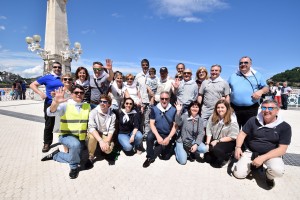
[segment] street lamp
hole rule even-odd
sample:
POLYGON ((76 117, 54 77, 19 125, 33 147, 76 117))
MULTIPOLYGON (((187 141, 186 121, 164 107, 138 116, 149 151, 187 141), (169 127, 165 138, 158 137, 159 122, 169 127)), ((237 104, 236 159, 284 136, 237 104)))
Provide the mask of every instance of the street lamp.
POLYGON ((61 51, 62 57, 64 61, 69 60, 70 58, 75 60, 76 61, 80 58, 80 54, 82 54, 81 44, 79 42, 75 42, 74 44, 74 48, 70 48, 70 43, 68 39, 67 39, 64 41, 65 49, 64 51, 61 51))
POLYGON ((50 56, 50 51, 46 51, 45 49, 41 48, 40 44, 41 38, 39 35, 33 35, 33 37, 26 37, 26 41, 28 45, 28 50, 32 51, 30 52, 35 52, 44 60, 48 60, 49 54, 50 56))

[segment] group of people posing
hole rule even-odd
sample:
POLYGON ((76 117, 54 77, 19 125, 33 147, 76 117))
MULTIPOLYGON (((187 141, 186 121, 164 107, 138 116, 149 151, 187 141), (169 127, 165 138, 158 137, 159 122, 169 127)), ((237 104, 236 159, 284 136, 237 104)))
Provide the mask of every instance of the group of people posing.
POLYGON ((142 166, 148 168, 158 157, 163 160, 168 160, 174 153, 178 163, 184 165, 188 160, 203 159, 214 167, 221 167, 225 165, 233 154, 238 161, 233 171, 234 176, 238 178, 245 178, 250 172, 252 167, 257 168, 266 165, 266 182, 271 189, 274 185, 274 178, 282 176, 284 172, 284 165, 282 158, 286 151, 291 139, 291 127, 280 118, 278 102, 271 100, 267 100, 259 104, 261 96, 269 91, 266 81, 261 74, 251 67, 252 61, 250 57, 244 56, 239 61, 238 69, 226 82, 220 75, 223 68, 219 65, 211 65, 210 75, 205 67, 199 67, 194 80, 192 70, 185 67, 184 63, 179 63, 176 67, 177 73, 174 79, 169 78, 166 66, 159 69, 160 78, 156 77, 156 68, 151 68, 148 59, 141 60, 142 71, 135 76, 131 74, 124 76, 120 71, 113 72, 111 59, 107 59, 105 67, 101 62, 93 62, 93 75, 89 75, 88 70, 83 67, 78 67, 75 74, 75 79, 69 74, 61 74, 62 67, 59 62, 54 62, 52 74, 46 75, 31 83, 30 88, 45 100, 44 108, 45 116, 44 143, 42 152, 49 152, 53 139, 53 126, 58 123, 59 141, 64 147, 64 151, 56 150, 42 158, 42 161, 53 159, 59 162, 69 163, 71 170, 69 174, 70 178, 78 178, 82 148, 86 143, 89 154, 89 158, 84 166, 88 168, 92 168, 95 160, 95 151, 98 145, 104 154, 111 155, 118 146, 126 153, 140 154, 144 151, 142 139, 146 140, 146 159, 142 166), (46 85, 46 95, 38 89, 39 85, 46 85), (55 124, 55 116, 60 116, 60 120, 55 124))

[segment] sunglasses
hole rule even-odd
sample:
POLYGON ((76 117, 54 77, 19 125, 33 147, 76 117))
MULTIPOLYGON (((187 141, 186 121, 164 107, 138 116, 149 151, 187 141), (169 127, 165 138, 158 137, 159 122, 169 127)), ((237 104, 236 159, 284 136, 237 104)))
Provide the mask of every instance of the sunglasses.
POLYGON ((127 78, 127 80, 133 80, 133 78, 127 78))
POLYGON ((167 100, 165 101, 169 100, 169 98, 161 98, 159 99, 163 101, 164 100, 167 100))
POLYGON ((82 95, 85 93, 82 91, 78 92, 80 91, 75 91, 74 94, 77 95, 79 94, 82 95))
POLYGON ((108 104, 108 101, 104 100, 100 100, 99 103, 99 104, 103 103, 104 104, 108 104))
POLYGON ((265 110, 272 111, 276 108, 274 107, 267 107, 263 106, 261 107, 262 111, 267 111, 265 110))
POLYGON ((125 105, 132 105, 134 104, 130 103, 126 102, 125 105))
POLYGON ((94 68, 92 69, 96 72, 97 71, 102 71, 104 69, 102 68, 94 68))
POLYGON ((175 78, 183 79, 182 78, 184 77, 180 76, 177 76, 176 74, 175 78))
POLYGON ((245 64, 246 65, 250 63, 246 61, 247 62, 239 62, 239 65, 241 65, 245 64))
POLYGON ((190 72, 183 72, 183 74, 193 74, 190 72))
POLYGON ((59 68, 57 69, 62 69, 62 67, 60 66, 53 66, 53 69, 59 68))
POLYGON ((64 81, 72 81, 74 79, 70 78, 63 78, 64 81))

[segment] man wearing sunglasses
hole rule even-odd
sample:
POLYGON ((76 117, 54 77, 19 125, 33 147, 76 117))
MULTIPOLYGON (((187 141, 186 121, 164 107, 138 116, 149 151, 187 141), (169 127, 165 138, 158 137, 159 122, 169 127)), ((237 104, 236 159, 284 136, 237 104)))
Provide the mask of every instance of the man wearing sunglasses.
POLYGON ((47 110, 47 116, 61 116, 60 123, 60 129, 59 142, 68 148, 68 152, 60 152, 58 149, 53 152, 42 158, 42 161, 50 160, 54 159, 55 161, 69 164, 71 171, 70 169, 69 177, 73 179, 77 178, 79 173, 79 168, 81 151, 85 141, 88 121, 90 109, 90 105, 87 103, 82 103, 84 96, 84 88, 79 85, 73 85, 71 88, 71 99, 68 100, 64 98, 64 92, 62 88, 55 90, 55 98, 52 102, 51 106, 47 110))
POLYGON ((97 105, 95 109, 92 110, 89 117, 88 128, 88 144, 89 158, 85 165, 86 169, 92 168, 94 161, 94 154, 96 150, 98 144, 102 152, 109 155, 112 151, 114 146, 114 142, 112 142, 113 135, 115 131, 115 126, 116 116, 110 108, 112 100, 111 97, 103 93, 100 97, 99 105, 97 105))
POLYGON ((251 117, 243 127, 236 140, 235 157, 238 161, 234 169, 233 173, 235 177, 241 179, 246 177, 250 173, 251 169, 266 166, 266 183, 269 189, 273 188, 275 184, 274 178, 283 176, 284 170, 284 164, 282 157, 285 153, 291 141, 291 126, 282 119, 279 114, 279 106, 275 100, 265 100, 261 105, 261 112, 255 117, 251 117))
POLYGON ((142 167, 146 168, 150 166, 150 164, 154 162, 157 156, 164 160, 169 160, 172 155, 173 151, 173 137, 176 131, 175 120, 176 109, 170 103, 170 92, 162 92, 160 95, 160 102, 155 106, 151 108, 150 119, 150 126, 151 130, 147 136, 146 142, 147 144, 147 158, 142 167))
POLYGON ((194 80, 192 80, 192 73, 191 69, 185 69, 183 72, 183 80, 181 81, 178 79, 177 78, 173 84, 174 89, 174 93, 176 96, 178 101, 183 105, 182 112, 182 113, 186 112, 188 105, 192 102, 196 100, 197 100, 198 94, 198 86, 194 80))
POLYGON ((238 71, 232 74, 229 78, 228 82, 230 86, 231 90, 230 99, 231 105, 234 110, 236 114, 238 123, 240 128, 247 122, 247 120, 253 116, 256 116, 258 111, 259 103, 261 96, 269 91, 269 87, 267 86, 266 81, 262 75, 262 74, 256 71, 252 67, 252 60, 249 56, 245 56, 240 59, 238 71))
POLYGON ((52 67, 52 72, 38 79, 30 84, 30 88, 44 100, 44 116, 45 120, 44 137, 44 144, 42 150, 43 153, 48 152, 53 141, 53 130, 55 122, 55 117, 51 117, 47 116, 46 111, 47 108, 51 105, 52 101, 51 91, 52 92, 62 86, 64 85, 61 81, 61 77, 62 67, 61 63, 57 62, 53 62, 52 67), (46 94, 38 88, 41 85, 45 85, 46 90, 46 94))
POLYGON ((100 62, 94 62, 93 65, 94 76, 90 76, 90 81, 89 79, 91 93, 90 100, 91 107, 94 108, 99 104, 100 96, 102 94, 108 94, 110 83, 113 79, 114 74, 112 68, 112 60, 110 59, 106 59, 106 66, 105 66, 100 62))

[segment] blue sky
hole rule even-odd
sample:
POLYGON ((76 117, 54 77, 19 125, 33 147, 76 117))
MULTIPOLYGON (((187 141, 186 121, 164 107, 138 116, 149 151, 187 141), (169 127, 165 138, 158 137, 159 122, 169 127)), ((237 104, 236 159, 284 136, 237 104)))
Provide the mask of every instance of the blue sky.
MULTIPOLYGON (((131 73, 136 74, 141 70, 140 61, 144 58, 149 59, 150 65, 158 70, 163 66, 168 67, 170 76, 174 76, 176 63, 180 62, 184 63, 195 72, 199 66, 206 66, 209 70, 212 64, 220 64, 223 68, 221 76, 226 79, 235 71, 240 57, 246 55, 250 56, 253 60, 253 68, 261 72, 268 78, 277 73, 300 66, 300 0, 295 0, 192 0, 68 0, 67 6, 69 38, 72 44, 78 40, 82 45, 83 53, 79 61, 72 61, 72 72, 79 66, 84 66, 90 69, 93 61, 105 62, 105 58, 112 58, 114 70, 119 70, 126 74, 131 73)), ((10 71, 26 77, 33 77, 42 75, 43 62, 37 55, 28 51, 25 37, 40 34, 44 40, 47 0, 25 0, 23 1, 1 1, 0 6, 0 71, 10 71)))

